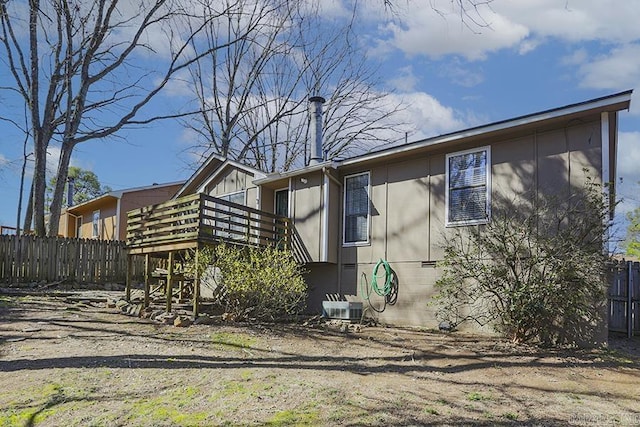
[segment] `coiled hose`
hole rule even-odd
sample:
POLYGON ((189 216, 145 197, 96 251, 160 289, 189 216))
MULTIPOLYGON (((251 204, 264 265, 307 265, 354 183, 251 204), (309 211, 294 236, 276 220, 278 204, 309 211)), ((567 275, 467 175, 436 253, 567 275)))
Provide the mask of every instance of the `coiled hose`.
POLYGON ((380 259, 376 264, 373 270, 371 286, 367 283, 367 277, 365 272, 362 272, 360 279, 361 293, 363 299, 367 301, 370 309, 379 313, 384 311, 388 303, 393 304, 395 299, 391 296, 394 291, 394 274, 389 264, 386 260, 380 259), (382 307, 378 308, 370 301, 371 290, 385 299, 384 300, 382 307), (377 274, 382 266, 384 271, 384 276, 377 274), (384 284, 380 286, 382 279, 384 284))
POLYGON ((376 294, 384 297, 389 296, 393 289, 393 275, 392 270, 389 264, 386 260, 380 259, 374 267, 373 272, 371 283, 371 287, 376 294), (382 276, 378 276, 378 271, 382 265, 384 269, 384 284, 381 288, 378 284, 378 278, 382 279, 382 276))

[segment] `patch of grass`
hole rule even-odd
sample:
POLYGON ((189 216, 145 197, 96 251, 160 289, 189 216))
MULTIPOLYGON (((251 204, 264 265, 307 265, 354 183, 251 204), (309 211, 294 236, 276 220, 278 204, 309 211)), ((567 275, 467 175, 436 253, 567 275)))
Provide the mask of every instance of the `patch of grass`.
POLYGON ((252 371, 247 369, 240 372, 240 376, 243 381, 248 381, 252 379, 253 378, 253 374, 252 371))
POLYGON ((433 415, 439 415, 439 414, 438 410, 430 406, 428 406, 423 409, 423 413, 433 415))
POLYGON ((515 421, 517 421, 519 416, 518 415, 517 413, 509 412, 506 413, 502 415, 502 417, 508 420, 515 421))
POLYGON ((304 407, 281 411, 275 414, 271 419, 266 422, 266 426, 288 426, 292 425, 299 426, 314 426, 319 424, 320 418, 320 414, 319 410, 313 406, 304 407))
POLYGON ((128 415, 127 422, 148 424, 152 424, 170 423, 170 425, 190 426, 196 426, 205 425, 209 418, 209 414, 205 412, 190 412, 184 409, 188 407, 201 391, 195 387, 185 387, 187 388, 177 389, 169 393, 152 397, 138 399, 132 402, 128 415))
POLYGON ((477 392, 472 392, 467 395, 467 399, 471 401, 484 401, 491 400, 491 396, 486 394, 484 394, 477 392))
POLYGON ((257 340, 252 336, 242 333, 238 333, 218 332, 211 335, 211 340, 217 348, 228 350, 234 350, 247 349, 252 347, 255 345, 257 340))
POLYGON ((65 392, 62 386, 56 383, 52 383, 32 390, 25 396, 30 396, 26 402, 17 403, 13 407, 18 407, 22 409, 10 409, 0 413, 0 426, 34 425, 43 421, 57 413, 57 409, 55 407, 65 401, 65 392))

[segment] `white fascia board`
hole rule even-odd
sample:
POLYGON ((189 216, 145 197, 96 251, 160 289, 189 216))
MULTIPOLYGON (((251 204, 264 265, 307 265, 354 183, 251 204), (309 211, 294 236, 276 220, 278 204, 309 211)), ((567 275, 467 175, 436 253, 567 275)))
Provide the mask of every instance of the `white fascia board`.
POLYGON ((491 133, 549 120, 592 110, 605 109, 608 107, 621 103, 630 103, 632 90, 580 103, 502 121, 465 130, 458 132, 443 135, 385 150, 341 161, 337 166, 346 166, 391 155, 403 153, 423 148, 452 142, 491 133))
POLYGON ((257 185, 262 185, 277 181, 279 180, 314 172, 321 171, 325 168, 335 169, 337 166, 336 162, 331 161, 324 162, 298 169, 280 173, 275 173, 267 175, 266 177, 254 180, 253 183, 257 185))

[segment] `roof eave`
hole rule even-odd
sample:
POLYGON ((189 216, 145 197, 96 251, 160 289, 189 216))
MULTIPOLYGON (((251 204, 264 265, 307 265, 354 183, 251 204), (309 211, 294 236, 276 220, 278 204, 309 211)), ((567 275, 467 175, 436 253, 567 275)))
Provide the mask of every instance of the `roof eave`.
POLYGON ((326 161, 324 162, 315 164, 298 169, 292 170, 285 172, 278 172, 270 174, 263 178, 253 180, 253 183, 257 185, 262 185, 274 182, 291 177, 313 172, 320 171, 327 168, 335 169, 337 167, 337 163, 333 161, 326 161))
POLYGON ((630 105, 632 90, 623 92, 592 100, 514 118, 439 136, 373 153, 363 155, 341 161, 337 166, 346 166, 379 158, 408 152, 424 148, 466 139, 527 125, 538 123, 570 115, 599 111, 617 111, 628 109, 630 105))

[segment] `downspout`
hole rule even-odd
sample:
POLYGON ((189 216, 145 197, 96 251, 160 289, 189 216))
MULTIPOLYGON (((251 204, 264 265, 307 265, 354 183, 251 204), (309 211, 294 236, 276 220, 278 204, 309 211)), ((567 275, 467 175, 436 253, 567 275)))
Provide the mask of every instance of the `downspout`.
POLYGON ((321 253, 320 262, 328 262, 329 240, 329 200, 330 196, 329 191, 329 187, 330 183, 328 175, 325 168, 323 168, 323 199, 322 208, 323 208, 321 240, 321 253))
POLYGON ((321 237, 321 256, 320 262, 329 262, 329 236, 330 202, 330 181, 332 180, 341 187, 341 183, 330 174, 326 166, 322 168, 323 178, 323 204, 322 202, 323 210, 322 226, 321 237))
MULTIPOLYGON (((330 173, 327 167, 323 167, 322 172, 324 176, 323 205, 324 210, 322 238, 323 238, 323 256, 327 263, 328 261, 329 229, 329 215, 330 211, 329 206, 330 194, 329 190, 330 186, 330 181, 332 181, 340 188, 342 188, 342 183, 333 176, 330 173)), ((342 261, 341 257, 342 245, 342 241, 341 237, 338 241, 337 268, 337 286, 338 294, 342 295, 341 283, 342 269, 342 261)), ((342 227, 340 218, 339 223, 339 229, 343 228, 342 227)))

